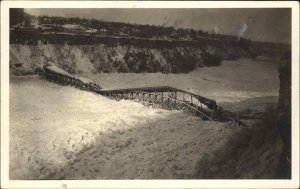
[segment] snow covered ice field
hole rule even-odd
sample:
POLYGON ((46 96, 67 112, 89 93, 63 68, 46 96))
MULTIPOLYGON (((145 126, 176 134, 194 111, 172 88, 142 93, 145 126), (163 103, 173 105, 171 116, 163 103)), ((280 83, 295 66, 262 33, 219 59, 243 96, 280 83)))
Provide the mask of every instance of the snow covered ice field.
POLYGON ((10 83, 10 175, 12 179, 120 179, 179 178, 192 175, 196 163, 202 155, 217 148, 231 132, 230 127, 225 127, 225 123, 209 122, 202 122, 197 118, 180 112, 149 108, 138 103, 124 100, 118 102, 95 94, 47 82, 36 77, 24 77, 10 83))
MULTIPOLYGON (((195 171, 196 164, 205 154, 210 153, 221 147, 228 138, 239 129, 227 123, 205 121, 178 111, 171 111, 146 107, 138 103, 124 100, 118 101, 111 100, 100 95, 48 82, 36 76, 10 77, 10 122, 9 126, 10 138, 9 148, 10 152, 10 179, 168 179, 191 178, 195 171)), ((201 69, 187 74, 105 74, 93 76, 105 88, 120 88, 145 86, 145 80, 148 86, 154 86, 160 83, 196 92, 217 100, 218 103, 234 103, 253 98, 264 97, 269 100, 257 101, 261 107, 271 102, 276 102, 276 97, 270 100, 269 96, 277 96, 279 86, 277 66, 269 62, 242 60, 225 62, 222 66, 201 69)), ((226 104, 228 108, 236 108, 236 106, 226 104)), ((251 105, 242 103, 243 108, 251 105)))

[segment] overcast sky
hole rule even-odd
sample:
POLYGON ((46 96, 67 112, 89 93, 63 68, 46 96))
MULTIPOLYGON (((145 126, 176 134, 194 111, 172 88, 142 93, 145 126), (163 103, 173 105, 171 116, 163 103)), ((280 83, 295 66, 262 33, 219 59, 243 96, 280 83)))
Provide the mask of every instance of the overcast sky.
POLYGON ((57 16, 70 17, 93 18, 106 21, 111 21, 142 24, 157 25, 180 27, 187 28, 200 29, 205 31, 212 30, 219 33, 238 35, 258 41, 264 41, 286 43, 291 43, 291 13, 290 9, 275 8, 261 9, 224 9, 151 9, 146 9, 25 9, 26 12, 33 15, 40 15, 57 16))

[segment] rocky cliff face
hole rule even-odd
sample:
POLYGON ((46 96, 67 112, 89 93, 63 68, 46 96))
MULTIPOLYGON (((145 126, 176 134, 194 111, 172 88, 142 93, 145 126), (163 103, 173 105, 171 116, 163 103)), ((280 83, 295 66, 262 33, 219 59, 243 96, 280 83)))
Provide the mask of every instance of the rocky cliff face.
POLYGON ((280 87, 279 94, 279 100, 278 104, 279 114, 279 126, 281 129, 282 133, 284 137, 284 143, 290 146, 291 144, 290 138, 291 136, 291 132, 290 134, 291 128, 291 78, 291 61, 290 52, 286 52, 285 57, 284 56, 286 63, 279 68, 280 87))
POLYGON ((291 139, 292 141, 291 134, 291 52, 286 52, 283 58, 284 58, 286 63, 279 68, 280 88, 279 92, 278 113, 278 126, 280 135, 284 145, 283 147, 283 151, 281 155, 280 163, 277 172, 277 177, 280 178, 291 178, 291 139))
POLYGON ((103 44, 87 45, 64 45, 58 44, 36 45, 32 45, 10 44, 10 68, 12 74, 18 75, 34 73, 36 69, 50 62, 55 64, 67 71, 71 73, 99 73, 104 72, 108 73, 113 72, 136 72, 134 73, 149 72, 176 73, 185 73, 200 67, 207 66, 213 66, 220 65, 222 59, 214 53, 216 52, 207 52, 195 47, 179 47, 155 49, 141 48, 130 45, 107 46, 103 44))

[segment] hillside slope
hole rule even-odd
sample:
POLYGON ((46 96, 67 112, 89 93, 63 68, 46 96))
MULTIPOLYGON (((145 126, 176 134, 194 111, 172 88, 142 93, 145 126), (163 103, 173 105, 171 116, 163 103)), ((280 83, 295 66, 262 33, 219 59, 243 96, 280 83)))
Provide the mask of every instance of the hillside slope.
POLYGON ((35 69, 49 62, 52 62, 70 73, 99 73, 104 72, 108 73, 113 72, 163 72, 167 73, 172 72, 186 72, 204 66, 204 57, 203 53, 200 49, 190 48, 183 48, 177 47, 170 49, 152 49, 140 48, 128 45, 129 46, 122 46, 110 47, 104 44, 94 45, 63 45, 51 44, 49 45, 10 45, 10 63, 12 73, 16 75, 23 75, 22 71, 27 70, 34 72, 35 69))
POLYGON ((117 45, 115 46, 103 44, 85 45, 48 44, 32 45, 10 44, 10 70, 13 75, 23 75, 35 73, 36 69, 50 62, 55 64, 65 70, 71 73, 81 74, 82 73, 86 74, 95 73, 127 72, 140 73, 145 72, 150 73, 154 72, 171 73, 186 73, 201 67, 219 66, 222 60, 228 56, 239 57, 252 57, 246 49, 238 47, 226 48, 226 49, 212 45, 208 45, 204 48, 189 46, 174 46, 170 48, 157 48, 139 47, 132 45, 117 45))

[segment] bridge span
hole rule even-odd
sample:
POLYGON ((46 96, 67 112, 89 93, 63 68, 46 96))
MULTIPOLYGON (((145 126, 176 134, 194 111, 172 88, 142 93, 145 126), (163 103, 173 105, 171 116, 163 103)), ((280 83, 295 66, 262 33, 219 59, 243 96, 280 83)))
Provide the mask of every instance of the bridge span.
POLYGON ((241 125, 247 126, 244 123, 230 115, 225 114, 220 106, 218 108, 216 101, 207 98, 187 91, 168 86, 143 87, 137 88, 116 89, 108 90, 103 89, 99 86, 93 82, 91 80, 75 76, 61 69, 54 65, 45 66, 41 75, 49 81, 64 85, 70 85, 80 89, 93 92, 115 100, 132 100, 143 104, 148 106, 157 107, 170 110, 176 110, 185 112, 194 116, 200 117, 203 120, 228 121, 234 121, 241 125))

